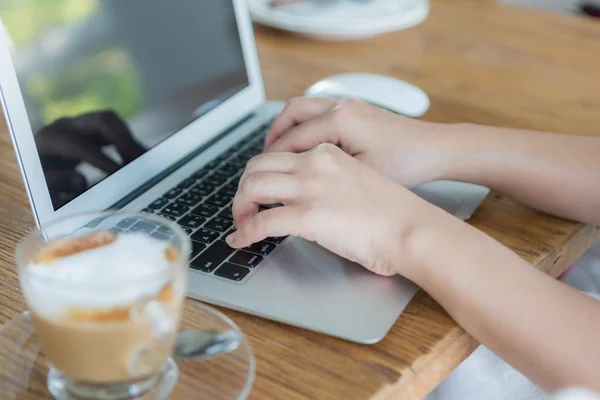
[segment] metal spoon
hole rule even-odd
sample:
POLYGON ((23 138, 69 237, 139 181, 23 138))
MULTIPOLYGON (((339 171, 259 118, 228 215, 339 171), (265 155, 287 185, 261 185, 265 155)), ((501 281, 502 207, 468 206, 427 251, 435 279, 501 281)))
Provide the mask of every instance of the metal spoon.
POLYGON ((236 331, 200 330, 186 330, 178 333, 174 350, 175 358, 202 360, 215 356, 231 352, 237 349, 243 339, 242 334, 236 331))

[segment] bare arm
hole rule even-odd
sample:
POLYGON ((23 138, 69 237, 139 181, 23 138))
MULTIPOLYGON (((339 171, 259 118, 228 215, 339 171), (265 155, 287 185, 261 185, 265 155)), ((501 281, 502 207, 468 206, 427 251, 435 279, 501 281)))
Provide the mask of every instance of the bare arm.
POLYGON ((546 390, 552 391, 569 386, 584 386, 600 392, 600 347, 597 342, 600 331, 600 301, 555 280, 530 265, 511 251, 471 226, 455 221, 447 220, 440 224, 422 225, 413 232, 409 245, 415 261, 407 275, 433 296, 464 329, 502 358, 546 390))
MULTIPOLYGON (((377 272, 402 274, 419 284, 439 302, 466 331, 548 391, 571 385, 581 385, 600 391, 600 302, 549 277, 485 234, 419 199, 404 188, 388 183, 367 190, 353 177, 337 201, 325 202, 327 193, 334 190, 332 183, 324 184, 318 200, 329 205, 303 230, 304 218, 284 219, 285 201, 279 216, 256 215, 243 224, 244 206, 233 207, 236 224, 243 234, 234 240, 239 248, 264 237, 292 234, 314 240, 342 256, 352 259, 377 272), (350 199, 357 199, 367 193, 370 201, 392 199, 391 203, 360 207, 361 211, 340 215, 350 199), (355 216, 363 213, 374 218, 361 223, 365 231, 382 232, 358 238, 348 226, 355 216), (380 248, 371 245, 392 242, 380 248), (384 209, 386 218, 376 217, 384 209), (394 186, 398 188, 397 197, 391 191, 394 186), (331 226, 346 228, 335 232, 331 226)), ((462 124, 444 125, 408 119, 356 102, 319 99, 297 99, 292 101, 274 124, 266 139, 267 150, 274 158, 283 157, 280 152, 304 152, 322 143, 332 143, 381 174, 408 188, 434 179, 454 179, 488 186, 531 206, 547 212, 590 223, 600 224, 600 138, 574 137, 462 124)), ((264 195, 267 186, 281 190, 282 183, 272 182, 253 192, 264 195)), ((334 170, 356 177, 362 176, 345 166, 334 170)), ((324 179, 324 169, 311 172, 312 179, 324 179)), ((313 203, 295 210, 319 209, 318 201, 313 203)), ((237 202, 243 205, 251 201, 238 193, 237 202)), ((266 158, 253 164, 271 168, 266 158)), ((259 180, 254 180, 245 191, 250 193, 259 180)), ((363 182, 375 183, 375 177, 370 176, 363 182)), ((340 177, 327 182, 344 182, 340 177)))
POLYGON ((456 125, 440 125, 443 129, 435 134, 430 142, 436 149, 438 163, 435 166, 438 178, 464 181, 479 184, 489 187, 532 207, 552 214, 600 226, 600 137, 588 137, 563 135, 462 124, 456 125))
MULTIPOLYGON (((597 342, 600 331, 600 302, 544 274, 483 233, 463 223, 444 229, 434 224, 420 227, 414 237, 417 271, 414 279, 440 302, 460 325, 499 356, 544 388, 551 391, 571 385, 582 385, 600 391, 600 347, 597 342)), ((556 215, 592 224, 600 224, 600 138, 572 136, 462 124, 441 126, 424 133, 433 139, 428 141, 437 162, 432 164, 437 178, 470 182, 487 186, 534 208, 556 215)))

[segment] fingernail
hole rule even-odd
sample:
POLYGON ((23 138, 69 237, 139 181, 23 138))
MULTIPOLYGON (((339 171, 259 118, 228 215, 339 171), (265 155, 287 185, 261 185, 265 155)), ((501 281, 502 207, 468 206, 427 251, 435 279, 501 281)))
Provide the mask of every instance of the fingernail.
POLYGON ((235 238, 235 233, 231 233, 231 234, 227 236, 225 240, 226 240, 227 244, 231 245, 231 242, 232 244, 235 238))

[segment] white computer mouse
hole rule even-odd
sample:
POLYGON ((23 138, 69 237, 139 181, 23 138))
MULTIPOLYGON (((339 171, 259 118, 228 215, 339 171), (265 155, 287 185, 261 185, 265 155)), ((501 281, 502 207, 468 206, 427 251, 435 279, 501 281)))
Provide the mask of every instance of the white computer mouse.
POLYGON ((416 118, 421 116, 428 110, 430 103, 429 97, 423 90, 407 82, 384 75, 361 73, 352 73, 331 76, 319 81, 306 90, 305 95, 313 97, 329 97, 356 98, 403 115, 416 118))

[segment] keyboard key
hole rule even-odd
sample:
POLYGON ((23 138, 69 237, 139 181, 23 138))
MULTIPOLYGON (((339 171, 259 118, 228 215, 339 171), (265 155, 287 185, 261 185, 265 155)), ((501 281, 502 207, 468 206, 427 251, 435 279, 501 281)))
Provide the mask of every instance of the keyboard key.
POLYGON ((229 262, 247 267, 252 268, 256 266, 263 260, 262 256, 250 253, 243 251, 237 251, 229 260, 229 262))
POLYGON ((169 200, 161 197, 157 199, 149 205, 148 204, 148 208, 156 210, 161 208, 168 204, 169 200))
POLYGON ((179 183, 177 187, 182 189, 186 189, 195 184, 195 179, 188 178, 179 183))
MULTIPOLYGON (((230 178, 234 178, 237 176, 241 176, 244 172, 244 168, 242 167, 234 166, 229 164, 227 165, 230 165, 231 169, 236 169, 236 171, 229 175, 230 178)), ((237 181, 236 182, 237 184, 237 181)))
POLYGON ((206 248, 206 245, 200 242, 194 241, 192 241, 192 251, 191 258, 193 258, 197 256, 200 252, 206 248))
POLYGON ((212 219, 208 222, 207 222, 205 226, 206 228, 220 232, 224 232, 228 230, 232 225, 231 221, 227 219, 217 217, 212 219))
POLYGON ((218 166, 221 162, 221 160, 216 159, 212 161, 205 165, 205 168, 209 170, 212 170, 218 166))
POLYGON ((226 190, 231 193, 232 191, 234 195, 237 192, 239 184, 239 180, 235 180, 237 181, 230 181, 227 185, 223 187, 220 191, 226 190))
POLYGON ((226 164, 220 168, 217 172, 228 177, 230 177, 236 174, 240 169, 238 166, 235 166, 230 164, 226 164))
POLYGON ((205 200, 205 202, 219 207, 223 207, 228 204, 231 200, 231 197, 219 194, 216 194, 212 196, 205 200))
POLYGON ((176 221, 177 218, 171 215, 160 213, 156 215, 159 215, 161 217, 166 218, 173 221, 176 221))
POLYGON ((216 174, 213 174, 205 178, 204 182, 216 187, 221 186, 229 177, 224 176, 216 174))
POLYGON ((243 146, 244 148, 244 143, 240 142, 238 142, 238 143, 230 147, 230 149, 232 152, 236 152, 240 150, 243 146))
POLYGON ((177 217, 181 216, 186 213, 189 209, 189 207, 185 205, 177 203, 171 203, 161 210, 161 212, 170 215, 177 217))
POLYGON ((262 241, 264 242, 258 242, 253 244, 249 246, 244 249, 245 250, 258 254, 265 256, 272 252, 275 248, 276 247, 274 244, 266 242, 262 241))
POLYGON ((201 228, 193 234, 191 238, 195 241, 199 241, 203 243, 209 244, 213 242, 218 238, 220 234, 217 232, 208 229, 202 228, 201 228))
POLYGON ((220 213, 219 214, 218 216, 222 218, 225 218, 233 221, 233 218, 231 206, 229 206, 220 213))
POLYGON ((204 182, 201 182, 195 186, 190 189, 189 192, 203 196, 207 196, 211 194, 215 189, 215 187, 204 182))
POLYGON ((174 235, 174 232, 172 228, 166 226, 162 226, 156 231, 158 232, 165 235, 172 236, 174 235))
POLYGON ((279 244, 283 242, 287 237, 283 236, 285 237, 270 237, 265 239, 265 241, 271 243, 275 244, 279 244))
POLYGON ((139 221, 129 228, 129 231, 134 232, 140 231, 145 232, 149 234, 153 232, 156 228, 156 226, 152 224, 147 223, 143 221, 139 221))
POLYGON ((227 165, 233 166, 239 168, 239 169, 243 169, 246 166, 248 158, 240 155, 230 160, 227 165))
POLYGON ((221 168, 220 168, 214 172, 215 177, 216 176, 223 177, 226 179, 227 179, 233 174, 227 172, 221 168))
POLYGON ((173 199, 180 195, 182 193, 182 189, 178 188, 173 188, 164 194, 163 197, 165 197, 169 199, 173 199))
POLYGON ((237 156, 235 160, 240 163, 245 167, 245 166, 247 163, 252 157, 246 153, 239 153, 241 154, 237 156))
POLYGON ((228 263, 224 263, 215 273, 215 275, 228 279, 236 281, 241 281, 250 271, 249 269, 234 264, 228 263))
POLYGON ((110 229, 109 232, 115 235, 117 235, 123 232, 123 229, 117 228, 118 227, 114 227, 110 229))
POLYGON ((189 206, 194 206, 200 202, 202 200, 203 196, 199 194, 195 193, 186 193, 176 199, 176 202, 189 206))
POLYGON ((223 241, 217 241, 211 245, 208 249, 191 261, 191 268, 207 272, 211 272, 236 250, 230 247, 223 241))
POLYGON ((193 214, 189 214, 179 220, 178 222, 180 225, 194 229, 198 228, 207 220, 204 218, 193 214))
POLYGON ((234 185, 228 185, 222 188, 218 193, 225 196, 233 198, 236 195, 237 191, 237 183, 234 185))
POLYGON ((149 213, 153 214, 156 210, 149 208, 145 208, 140 211, 144 213, 149 213))
POLYGON ((166 241, 170 240, 171 237, 157 231, 151 234, 151 236, 157 238, 157 239, 166 241))
POLYGON ((190 178, 196 180, 198 180, 204 178, 210 171, 210 170, 206 168, 203 168, 193 173, 190 178))
POLYGON ((252 145, 248 148, 248 151, 255 152, 256 154, 257 155, 263 152, 264 148, 264 145, 262 141, 260 141, 252 145))
POLYGON ((240 150, 247 144, 247 140, 242 140, 244 141, 239 141, 234 145, 230 148, 236 152, 240 150))
POLYGON ((183 229, 188 235, 191 235, 194 231, 194 229, 188 227, 180 226, 182 230, 183 229))
POLYGON ((255 148, 249 147, 251 148, 248 148, 241 153, 242 155, 243 156, 248 158, 249 159, 254 157, 262 152, 262 149, 259 150, 255 148))
POLYGON ((212 205, 206 204, 202 204, 197 207, 191 211, 191 213, 200 216, 207 218, 210 218, 216 214, 219 210, 219 208, 212 205))
POLYGON ((116 225, 117 227, 122 229, 126 229, 133 225, 136 221, 137 223, 137 218, 126 218, 121 221, 116 225))

